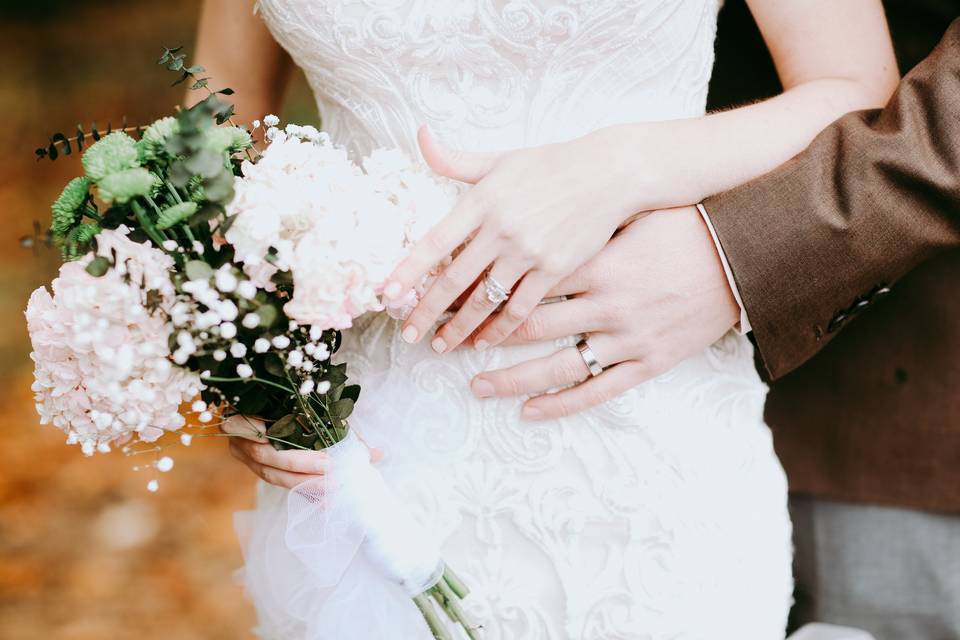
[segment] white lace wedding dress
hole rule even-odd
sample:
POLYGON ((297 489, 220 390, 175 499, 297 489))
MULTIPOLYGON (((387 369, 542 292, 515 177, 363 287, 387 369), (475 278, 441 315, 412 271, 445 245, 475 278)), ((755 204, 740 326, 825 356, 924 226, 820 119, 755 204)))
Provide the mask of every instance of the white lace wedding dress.
MULTIPOLYGON (((520 421, 520 399, 477 400, 467 386, 473 374, 550 353, 561 343, 435 355, 426 342, 411 347, 398 339, 397 323, 379 316, 348 331, 341 355, 360 384, 376 372, 389 372, 386 384, 361 396, 361 404, 398 402, 390 449, 381 469, 394 490, 411 504, 417 517, 439 535, 444 557, 472 588, 468 606, 483 622, 489 640, 628 639, 782 640, 792 591, 790 526, 786 508, 786 482, 761 415, 766 389, 755 371, 751 343, 734 333, 667 373, 598 408, 566 419, 539 423, 520 421)), ((316 95, 325 128, 333 138, 361 155, 377 147, 397 147, 416 155, 416 126, 427 122, 444 142, 470 150, 504 149, 568 139, 614 123, 698 116, 704 114, 719 0, 259 0, 259 11, 274 35, 306 73, 316 95)), ((272 640, 300 640, 263 610, 260 634, 272 640)), ((259 496, 261 507, 283 499, 283 491, 264 485, 259 496)))

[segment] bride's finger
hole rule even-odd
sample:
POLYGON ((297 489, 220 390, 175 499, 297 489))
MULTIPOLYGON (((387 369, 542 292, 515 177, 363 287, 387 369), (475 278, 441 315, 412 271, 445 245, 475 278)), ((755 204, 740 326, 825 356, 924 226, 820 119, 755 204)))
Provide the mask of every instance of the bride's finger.
MULTIPOLYGON (((537 394, 583 381, 589 376, 589 371, 578 349, 574 347, 567 347, 549 356, 524 362, 505 369, 484 372, 475 376, 471 383, 471 389, 478 398, 517 396, 537 394)), ((590 346, 604 367, 619 361, 616 357, 617 350, 615 338, 604 334, 596 334, 590 337, 590 346)))
POLYGON ((261 444, 246 440, 234 439, 231 443, 232 448, 237 449, 254 462, 258 464, 290 472, 312 475, 322 475, 327 472, 330 464, 329 455, 322 451, 292 450, 279 451, 269 444, 261 444))
MULTIPOLYGON (((492 298, 487 286, 486 277, 482 277, 471 294, 451 320, 439 328, 431 344, 432 348, 439 354, 456 348, 487 318, 494 312, 500 303, 496 298, 492 298)), ((501 285, 507 294, 524 275, 526 269, 518 263, 508 263, 499 259, 490 270, 489 277, 492 281, 491 285, 501 285)))
POLYGON ((406 342, 412 343, 417 342, 425 335, 438 319, 471 285, 488 266, 495 256, 494 245, 485 233, 480 232, 444 270, 433 283, 423 298, 419 301, 406 320, 401 335, 406 342))
POLYGON ((529 318, 551 286, 553 279, 540 271, 532 271, 523 278, 516 290, 510 297, 503 309, 499 311, 490 323, 479 333, 474 341, 475 348, 481 351, 488 347, 500 344, 529 318))
POLYGON ((482 217, 482 197, 477 194, 477 190, 471 190, 464 195, 449 214, 418 241, 409 254, 394 270, 385 283, 384 294, 388 299, 396 299, 416 286, 429 270, 453 253, 480 224, 482 217))
POLYGON ((540 420, 567 416, 603 404, 633 387, 663 372, 641 361, 630 360, 611 367, 598 376, 592 377, 573 387, 553 393, 541 395, 526 402, 522 411, 522 418, 530 420, 540 420))
POLYGON ((238 436, 257 442, 264 443, 269 441, 262 436, 266 430, 265 423, 261 420, 247 416, 238 414, 229 417, 219 427, 222 432, 226 434, 238 436))
POLYGON ((429 127, 425 125, 418 130, 418 143, 424 159, 433 171, 446 177, 463 182, 474 183, 483 178, 494 166, 503 153, 466 152, 450 148, 438 142, 429 127))
POLYGON ((509 336, 501 344, 505 346, 553 340, 579 334, 586 334, 606 330, 602 311, 594 301, 586 297, 580 297, 537 307, 523 323, 509 336))
POLYGON ((292 488, 306 481, 322 477, 322 476, 294 473, 266 466, 255 462, 240 449, 232 445, 230 448, 231 455, 247 467, 257 476, 266 482, 282 487, 288 488, 292 488))

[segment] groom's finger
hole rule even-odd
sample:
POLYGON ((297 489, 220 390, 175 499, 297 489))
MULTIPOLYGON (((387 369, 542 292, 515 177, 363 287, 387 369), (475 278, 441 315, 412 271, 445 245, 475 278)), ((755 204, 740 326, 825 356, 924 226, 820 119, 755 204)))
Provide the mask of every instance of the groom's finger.
POLYGON ((565 301, 538 307, 530 315, 503 343, 504 346, 552 340, 579 334, 584 334, 603 330, 603 317, 596 303, 588 298, 573 298, 565 301))
MULTIPOLYGON (((502 397, 537 394, 583 381, 589 376, 589 371, 578 349, 574 347, 568 347, 546 357, 530 360, 505 369, 484 372, 475 376, 471 384, 471 389, 478 398, 502 397)), ((615 341, 612 337, 602 334, 594 334, 589 339, 590 346, 603 366, 617 362, 615 341)))
POLYGON ((661 373, 641 361, 631 360, 611 367, 598 376, 590 378, 579 385, 553 393, 541 395, 526 402, 522 411, 522 417, 529 420, 540 420, 568 416, 605 403, 633 387, 661 373))

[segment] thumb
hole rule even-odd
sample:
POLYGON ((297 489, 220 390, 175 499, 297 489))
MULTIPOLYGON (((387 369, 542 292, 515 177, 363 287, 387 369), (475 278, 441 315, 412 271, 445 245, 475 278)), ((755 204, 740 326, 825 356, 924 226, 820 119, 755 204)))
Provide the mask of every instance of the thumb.
POLYGON ((476 183, 490 172, 500 157, 500 153, 467 152, 449 148, 439 142, 427 126, 423 124, 418 131, 418 142, 423 158, 431 169, 438 174, 459 181, 469 183, 476 183))

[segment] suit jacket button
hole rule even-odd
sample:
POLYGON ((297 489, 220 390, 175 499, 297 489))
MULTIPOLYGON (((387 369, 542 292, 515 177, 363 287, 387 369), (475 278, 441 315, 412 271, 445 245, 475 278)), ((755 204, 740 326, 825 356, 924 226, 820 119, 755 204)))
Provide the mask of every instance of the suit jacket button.
POLYGON ((882 286, 875 291, 874 297, 879 298, 883 297, 891 293, 891 289, 886 286, 882 286))
POLYGON ((852 313, 858 313, 870 305, 870 300, 861 300, 854 305, 852 309, 852 313))
POLYGON ((832 319, 828 325, 827 330, 828 333, 832 333, 836 331, 847 319, 847 315, 843 313, 839 313, 832 319))

